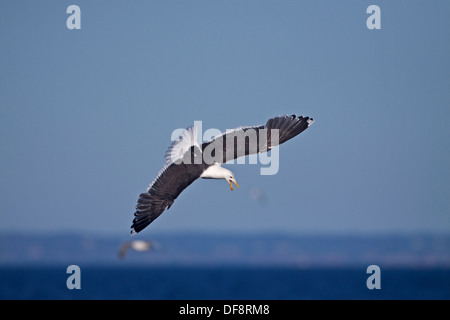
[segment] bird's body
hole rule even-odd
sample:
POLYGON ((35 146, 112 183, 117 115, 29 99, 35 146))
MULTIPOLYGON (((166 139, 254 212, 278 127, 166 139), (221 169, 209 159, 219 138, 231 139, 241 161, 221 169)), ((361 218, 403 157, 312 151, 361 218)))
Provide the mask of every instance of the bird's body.
POLYGON ((122 259, 124 258, 129 249, 133 249, 140 252, 147 251, 155 248, 158 246, 154 242, 141 240, 135 240, 133 241, 127 241, 122 244, 119 250, 119 258, 122 259))
POLYGON ((233 190, 232 183, 239 187, 231 171, 222 167, 221 164, 240 157, 269 151, 273 147, 283 143, 299 134, 308 128, 313 122, 312 118, 293 115, 272 118, 267 121, 266 125, 242 127, 227 131, 210 141, 199 144, 197 140, 197 134, 195 128, 191 127, 185 130, 178 140, 174 141, 166 153, 164 165, 145 193, 140 194, 137 202, 135 216, 132 227, 132 234, 140 232, 159 216, 164 210, 169 209, 179 194, 198 178, 211 179, 225 179, 233 190))

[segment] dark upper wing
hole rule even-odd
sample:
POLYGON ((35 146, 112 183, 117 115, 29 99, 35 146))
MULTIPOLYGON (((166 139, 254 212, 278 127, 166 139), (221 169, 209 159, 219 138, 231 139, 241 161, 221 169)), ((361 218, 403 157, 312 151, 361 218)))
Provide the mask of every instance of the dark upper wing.
POLYGON ((203 152, 203 156, 207 163, 211 164, 215 162, 223 163, 240 157, 267 151, 272 147, 283 143, 296 136, 305 130, 313 123, 313 119, 309 117, 297 116, 296 115, 286 116, 288 115, 269 119, 265 125, 237 128, 226 132, 209 142, 203 143, 202 148, 203 152))
POLYGON ((147 192, 140 194, 137 202, 135 216, 132 227, 133 228, 132 233, 138 233, 150 224, 154 220, 165 211, 164 210, 169 208, 181 192, 197 179, 198 179, 205 168, 203 164, 187 164, 183 163, 177 164, 173 163, 162 169, 154 181, 149 187, 147 192))
POLYGON ((289 116, 285 115, 286 116, 277 117, 269 119, 266 124, 264 128, 268 129, 268 133, 269 149, 273 146, 277 146, 277 143, 271 139, 271 129, 278 129, 278 144, 281 144, 291 139, 301 133, 309 127, 314 122, 313 118, 293 115, 289 116))

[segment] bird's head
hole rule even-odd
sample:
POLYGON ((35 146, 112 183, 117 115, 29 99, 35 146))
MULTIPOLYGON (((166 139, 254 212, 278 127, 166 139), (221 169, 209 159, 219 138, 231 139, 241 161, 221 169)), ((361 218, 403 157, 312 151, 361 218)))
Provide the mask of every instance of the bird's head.
POLYGON ((226 170, 225 174, 224 179, 229 183, 231 191, 233 191, 233 188, 232 183, 234 183, 239 189, 239 186, 234 177, 233 173, 231 171, 227 170, 226 170))

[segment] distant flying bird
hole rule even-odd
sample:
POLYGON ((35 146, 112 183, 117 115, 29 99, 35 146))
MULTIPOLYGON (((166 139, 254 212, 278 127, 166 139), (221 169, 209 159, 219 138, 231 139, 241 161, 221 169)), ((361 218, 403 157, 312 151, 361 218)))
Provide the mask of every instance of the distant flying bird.
POLYGON ((304 131, 314 122, 313 118, 293 115, 270 118, 265 125, 241 127, 224 132, 210 141, 198 145, 197 138, 197 132, 195 127, 190 127, 183 132, 178 139, 174 141, 167 151, 164 165, 147 189, 147 193, 140 193, 135 210, 131 233, 135 234, 141 231, 172 205, 182 191, 199 178, 210 179, 225 179, 229 184, 232 192, 233 188, 232 183, 239 187, 232 172, 221 167, 221 164, 239 157, 260 153, 267 152, 273 147, 289 140, 304 131), (258 143, 250 143, 249 139, 245 139, 250 133, 255 133, 258 143), (205 161, 204 154, 213 157, 215 162, 205 161), (272 132, 278 132, 278 138, 270 136, 272 132), (232 141, 227 144, 227 139, 232 141))
POLYGON ((260 204, 262 205, 266 203, 267 199, 267 197, 265 193, 261 188, 257 187, 253 187, 249 189, 249 194, 252 199, 256 201, 260 204))
POLYGON ((124 258, 129 249, 133 249, 141 252, 146 251, 157 248, 157 244, 151 241, 135 240, 133 241, 127 241, 122 244, 119 250, 119 258, 122 259, 124 258))

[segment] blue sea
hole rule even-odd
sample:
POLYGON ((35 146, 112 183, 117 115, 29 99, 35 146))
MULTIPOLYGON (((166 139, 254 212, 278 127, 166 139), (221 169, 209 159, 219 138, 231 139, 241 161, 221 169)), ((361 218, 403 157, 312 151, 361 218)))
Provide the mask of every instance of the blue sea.
POLYGON ((369 290, 365 284, 369 276, 364 269, 355 268, 343 269, 301 269, 282 267, 147 267, 82 267, 80 277, 81 289, 68 289, 65 282, 70 275, 66 273, 66 267, 0 267, 0 299, 131 299, 204 300, 261 300, 336 299, 450 299, 450 269, 381 269, 381 289, 369 290))

